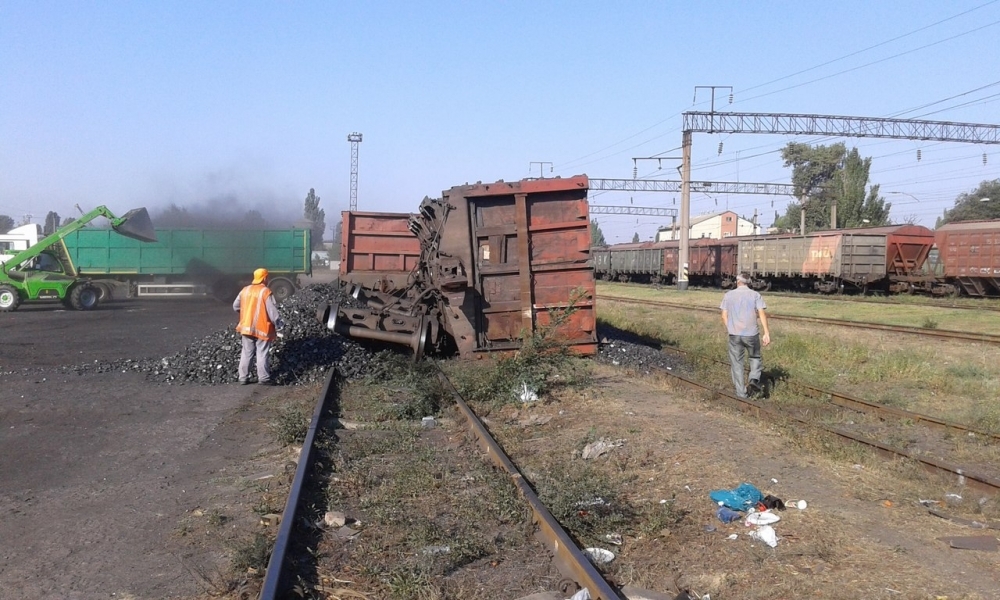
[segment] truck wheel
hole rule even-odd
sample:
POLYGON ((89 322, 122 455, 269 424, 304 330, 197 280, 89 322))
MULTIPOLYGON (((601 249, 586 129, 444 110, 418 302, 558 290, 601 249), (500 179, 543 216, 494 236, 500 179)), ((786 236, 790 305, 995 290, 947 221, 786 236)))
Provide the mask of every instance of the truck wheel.
POLYGON ((90 285, 78 285, 71 290, 70 297, 70 303, 73 309, 78 310, 90 310, 96 307, 99 302, 99 293, 97 289, 90 285))
POLYGON ((105 283, 100 282, 92 284, 98 294, 98 302, 104 302, 112 300, 113 295, 110 286, 105 283))
POLYGON ((277 302, 282 302, 294 294, 294 285, 286 279, 275 279, 268 286, 277 302))
POLYGON ((9 285, 0 285, 0 312, 8 312, 16 310, 20 303, 20 298, 16 289, 9 285))

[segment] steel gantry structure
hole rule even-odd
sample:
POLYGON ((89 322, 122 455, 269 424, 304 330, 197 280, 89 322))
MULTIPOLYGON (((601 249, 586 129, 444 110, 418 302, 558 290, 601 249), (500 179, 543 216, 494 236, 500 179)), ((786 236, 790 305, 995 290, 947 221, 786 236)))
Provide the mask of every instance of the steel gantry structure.
POLYGON ((718 112, 690 111, 683 113, 680 227, 679 261, 683 268, 679 270, 678 289, 686 290, 688 286, 687 267, 689 260, 689 246, 691 174, 691 146, 693 133, 739 133, 805 135, 819 135, 921 140, 981 144, 1000 144, 1000 125, 907 119, 778 113, 718 112))

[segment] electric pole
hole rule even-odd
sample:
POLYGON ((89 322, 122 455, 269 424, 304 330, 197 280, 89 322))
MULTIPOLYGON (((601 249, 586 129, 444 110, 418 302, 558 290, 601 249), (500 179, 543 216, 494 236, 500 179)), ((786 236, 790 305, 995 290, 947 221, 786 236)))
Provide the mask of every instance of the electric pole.
POLYGON ((546 161, 534 161, 529 163, 529 176, 534 165, 538 165, 540 170, 539 177, 544 179, 544 166, 549 165, 550 169, 550 173, 554 170, 553 163, 546 161))
POLYGON ((351 170, 350 193, 350 211, 355 212, 357 208, 358 169, 358 155, 359 145, 362 141, 362 134, 355 132, 348 135, 347 139, 351 144, 351 170))

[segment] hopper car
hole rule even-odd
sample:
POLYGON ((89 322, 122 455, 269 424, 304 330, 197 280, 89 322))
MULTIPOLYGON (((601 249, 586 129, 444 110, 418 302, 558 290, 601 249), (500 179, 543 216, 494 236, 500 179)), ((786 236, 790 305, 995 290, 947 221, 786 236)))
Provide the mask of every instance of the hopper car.
MULTIPOLYGON (((737 273, 744 272, 750 275, 750 286, 757 290, 779 289, 833 293, 847 292, 920 293, 955 296, 961 294, 978 297, 1000 295, 1000 220, 946 224, 935 231, 917 225, 908 225, 819 231, 804 235, 785 234, 690 240, 688 280, 694 285, 728 288, 733 286, 737 273)), ((596 247, 592 249, 596 276, 604 280, 671 284, 677 280, 679 240, 596 247)))

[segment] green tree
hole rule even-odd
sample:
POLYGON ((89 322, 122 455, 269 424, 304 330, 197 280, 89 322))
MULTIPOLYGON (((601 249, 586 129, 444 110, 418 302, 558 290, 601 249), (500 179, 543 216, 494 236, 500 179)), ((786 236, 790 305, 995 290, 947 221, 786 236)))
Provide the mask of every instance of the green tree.
POLYGON ((60 217, 55 211, 49 211, 46 216, 43 228, 43 235, 48 236, 55 232, 60 226, 60 217))
POLYGON ((311 222, 312 240, 312 249, 323 249, 323 239, 325 228, 325 210, 319 207, 320 197, 316 195, 314 189, 311 187, 305 199, 304 208, 304 218, 311 222))
POLYGON ((640 238, 638 232, 635 232, 632 239, 632 243, 636 243, 640 242, 640 238))
POLYGON ((8 215, 0 214, 0 233, 6 233, 10 231, 15 226, 15 222, 13 218, 8 215))
POLYGON ((958 196, 952 208, 945 210, 943 216, 937 219, 937 226, 952 222, 1000 219, 1000 179, 982 181, 976 189, 968 193, 963 193, 958 196))
POLYGON ((591 219, 590 223, 591 243, 592 246, 603 246, 607 245, 604 235, 596 219, 591 219))
POLYGON ((790 202, 784 215, 777 219, 774 226, 785 230, 798 230, 803 206, 805 211, 806 231, 830 229, 832 205, 837 205, 837 227, 875 226, 888 224, 891 205, 880 196, 878 185, 868 186, 871 163, 871 158, 862 158, 856 148, 848 152, 844 143, 813 146, 792 141, 782 151, 784 166, 792 168, 792 183, 797 197, 803 200, 804 204, 790 202))
POLYGON ((853 148, 844 157, 842 168, 836 172, 833 189, 833 198, 837 203, 837 228, 855 228, 865 226, 879 226, 888 225, 891 203, 887 203, 879 194, 880 185, 872 185, 866 192, 872 159, 870 157, 862 159, 857 149, 853 148))

